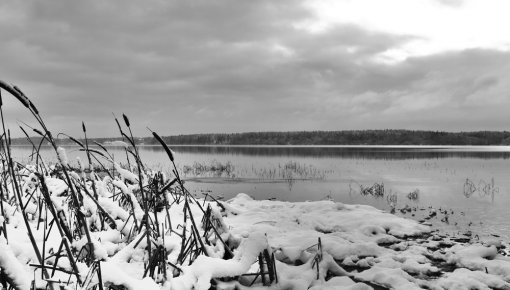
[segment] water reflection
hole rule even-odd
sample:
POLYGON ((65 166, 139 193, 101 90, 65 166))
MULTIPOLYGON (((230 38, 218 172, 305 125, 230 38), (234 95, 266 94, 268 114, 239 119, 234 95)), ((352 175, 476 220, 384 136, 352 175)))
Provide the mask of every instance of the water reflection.
MULTIPOLYGON (((457 158, 503 159, 510 159, 510 151, 500 150, 497 148, 492 147, 485 151, 481 151, 477 148, 469 147, 464 148, 458 147, 388 147, 384 146, 378 147, 313 147, 303 146, 299 147, 287 146, 281 146, 277 147, 269 146, 172 146, 173 151, 180 153, 203 154, 236 155, 255 156, 304 157, 327 158, 333 157, 338 158, 363 159, 381 159, 385 160, 400 159, 420 159, 457 158)), ((142 148, 147 151, 162 152, 162 148, 158 146, 146 146, 142 148)))

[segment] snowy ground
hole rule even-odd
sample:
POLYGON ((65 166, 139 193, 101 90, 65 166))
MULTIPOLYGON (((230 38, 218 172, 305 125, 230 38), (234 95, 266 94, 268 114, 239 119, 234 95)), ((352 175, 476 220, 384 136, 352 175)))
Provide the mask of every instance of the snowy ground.
POLYGON ((315 289, 421 289, 510 289, 510 260, 502 249, 504 245, 498 241, 487 241, 483 243, 471 243, 459 237, 451 238, 436 232, 431 232, 431 228, 421 225, 414 221, 397 217, 369 206, 357 205, 346 205, 329 201, 294 203, 271 201, 255 201, 242 194, 227 203, 236 215, 229 214, 225 221, 232 226, 231 232, 243 236, 255 233, 265 234, 279 261, 277 267, 284 283, 292 284, 292 289, 306 289, 311 286, 315 289), (313 257, 317 254, 316 247, 308 248, 316 243, 319 237, 322 243, 322 260, 318 279, 312 265, 313 257))
MULTIPOLYGON (((483 243, 475 243, 469 238, 451 238, 415 221, 403 218, 363 205, 349 205, 328 201, 304 202, 296 203, 264 200, 258 201, 240 193, 237 197, 222 203, 198 201, 205 207, 210 203, 218 224, 217 228, 224 241, 233 248, 233 258, 224 259, 225 251, 224 245, 213 238, 207 248, 208 255, 199 255, 190 266, 186 263, 178 264, 181 273, 170 275, 165 283, 159 283, 161 279, 142 278, 144 266, 147 261, 145 240, 137 237, 128 242, 121 230, 110 229, 91 233, 94 241, 96 259, 100 260, 102 279, 105 285, 121 285, 127 289, 210 289, 212 280, 217 289, 464 289, 510 289, 510 259, 506 257, 505 246, 499 241, 487 241, 483 243), (260 272, 259 254, 265 250, 274 255, 276 277, 269 283, 260 276, 249 274, 260 272)), ((0 266, 12 285, 19 289, 30 289, 32 278, 36 279, 36 286, 44 288, 45 284, 40 278, 42 274, 32 266, 37 260, 19 212, 4 202, 4 216, 7 220, 8 244, 4 237, 0 237, 0 266)), ((181 237, 170 231, 159 243, 165 246, 168 261, 175 264, 177 255, 181 249, 181 237)), ((120 225, 127 223, 128 213, 107 199, 109 193, 105 190, 99 200, 120 225)), ((56 179, 47 179, 55 204, 66 208, 65 197, 59 197, 66 185, 56 179)), ((171 220, 180 221, 183 217, 183 203, 170 206, 171 220)), ((60 238, 54 234, 46 244, 46 255, 50 255, 59 246, 60 238)), ((75 289, 79 283, 73 283, 74 278, 57 271, 52 279, 66 281, 71 278, 70 289, 75 289)), ((31 223, 37 243, 42 243, 43 230, 32 219, 31 223)), ((85 263, 78 262, 80 275, 85 281, 90 269, 85 263)), ((191 209, 196 221, 202 220, 202 212, 196 205, 191 209)), ((69 263, 64 256, 58 266, 71 270, 69 263)), ((73 249, 81 249, 85 241, 72 241, 73 249)), ((131 192, 117 181, 113 181, 122 191, 131 192)), ((89 204, 85 210, 93 212, 94 206, 89 204)), ((94 277, 90 285, 98 284, 94 277)), ((160 221, 166 219, 160 212, 160 221)))

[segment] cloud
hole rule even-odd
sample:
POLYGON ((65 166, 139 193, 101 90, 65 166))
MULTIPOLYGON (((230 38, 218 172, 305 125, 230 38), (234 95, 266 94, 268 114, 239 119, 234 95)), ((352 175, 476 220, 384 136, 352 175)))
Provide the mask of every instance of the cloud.
POLYGON ((435 0, 442 4, 448 6, 455 7, 459 7, 464 4, 464 0, 435 0))
MULTIPOLYGON (((273 1, 161 1, 107 1, 72 2, 61 0, 43 2, 35 1, 5 1, 0 3, 0 64, 0 78, 20 86, 41 109, 51 128, 73 134, 84 120, 93 136, 117 135, 111 112, 130 116, 137 135, 147 135, 146 125, 164 135, 185 133, 275 130, 321 130, 371 128, 473 129, 478 128, 503 128, 499 114, 503 105, 509 103, 507 93, 508 53, 489 49, 460 50, 413 57, 389 64, 380 61, 380 55, 423 39, 420 35, 394 33, 374 30, 357 23, 335 24, 320 32, 307 30, 302 24, 321 17, 304 2, 291 0, 273 1), (474 111, 486 118, 473 118, 474 111)), ((26 121, 30 117, 14 104, 7 104, 7 118, 26 121)))

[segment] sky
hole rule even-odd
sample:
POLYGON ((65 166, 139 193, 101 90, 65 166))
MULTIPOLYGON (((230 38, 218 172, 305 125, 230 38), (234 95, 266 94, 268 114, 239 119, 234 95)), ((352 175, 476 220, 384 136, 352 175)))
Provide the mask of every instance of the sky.
MULTIPOLYGON (((112 113, 120 117, 124 112, 131 121, 134 135, 149 136, 148 127, 162 135, 272 131, 387 129, 408 129, 453 131, 510 130, 510 74, 510 0, 182 0, 110 0, 71 1, 65 0, 2 0, 0 4, 0 79, 19 86, 39 109, 53 134, 61 132, 80 137, 82 120, 90 137, 118 136, 112 113)), ((19 124, 34 125, 34 120, 21 105, 3 92, 5 118, 14 135, 20 135, 19 124)))

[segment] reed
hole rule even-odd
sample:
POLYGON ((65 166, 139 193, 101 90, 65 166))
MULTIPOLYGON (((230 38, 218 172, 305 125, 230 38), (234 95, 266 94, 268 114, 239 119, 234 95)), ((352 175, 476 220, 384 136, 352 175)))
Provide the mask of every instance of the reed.
MULTIPOLYGON (((122 115, 123 124, 114 116, 120 135, 125 143, 125 163, 121 162, 101 144, 90 142, 85 121, 81 125, 82 136, 80 140, 64 134, 56 135, 68 138, 78 146, 78 150, 84 152, 86 160, 77 160, 78 165, 67 158, 65 150, 57 146, 52 133, 46 125, 38 109, 19 88, 0 81, 0 116, 3 132, 0 138, 0 217, 0 236, 10 243, 8 225, 13 211, 21 215, 32 247, 37 260, 29 263, 34 275, 32 287, 60 288, 99 289, 123 289, 123 285, 116 285, 104 280, 102 265, 113 256, 104 249, 101 239, 103 234, 114 233, 120 237, 117 243, 143 251, 143 276, 151 278, 162 285, 172 277, 183 275, 183 267, 194 263, 199 256, 209 256, 211 247, 223 248, 222 260, 232 259, 238 244, 226 238, 229 233, 218 210, 226 210, 221 202, 208 194, 201 202, 187 190, 175 162, 175 155, 156 132, 151 133, 164 149, 173 169, 169 178, 162 171, 154 171, 145 167, 132 131, 132 123, 126 115, 122 115), (15 98, 30 112, 37 122, 38 127, 21 126, 21 130, 32 146, 31 159, 35 164, 20 164, 12 159, 10 133, 5 127, 2 105, 2 91, 7 92, 15 98), (49 143, 58 159, 58 163, 46 163, 40 153, 42 142, 49 143), (168 249, 165 239, 172 237, 182 241, 176 249, 168 249), (62 189, 57 192, 51 182, 60 182, 62 189), (30 135, 30 131, 42 139, 35 143, 30 135), (176 210, 182 210, 181 220, 176 220, 176 210), (168 251, 178 251, 173 257, 168 251)), ((268 248, 258 255, 259 270, 255 279, 265 287, 278 282, 274 254, 268 248)), ((4 271, 0 271, 0 284, 5 288, 14 287, 11 277, 5 277, 4 271)), ((309 170, 295 164, 284 170, 296 172, 309 170)), ((233 171, 233 166, 227 164, 226 169, 220 166, 214 170, 233 171)), ((222 279, 240 280, 241 276, 220 278, 222 279)), ((220 280, 212 280, 213 284, 220 280)))

